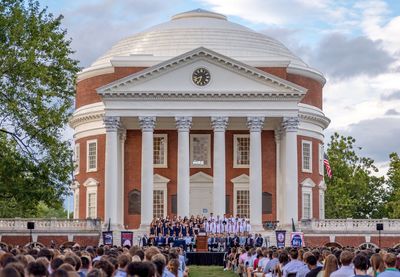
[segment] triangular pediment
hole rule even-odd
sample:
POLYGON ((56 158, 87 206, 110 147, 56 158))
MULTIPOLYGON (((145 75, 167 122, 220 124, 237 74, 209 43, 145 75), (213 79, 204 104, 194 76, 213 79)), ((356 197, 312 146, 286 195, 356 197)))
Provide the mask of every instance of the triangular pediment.
POLYGON ((104 97, 143 97, 148 98, 172 96, 173 97, 190 97, 195 98, 204 96, 213 97, 246 96, 290 98, 300 98, 306 93, 306 89, 288 81, 217 53, 208 49, 201 47, 154 66, 111 83, 98 89, 97 92, 104 97), (205 68, 210 74, 210 82, 204 86, 198 86, 193 82, 192 73, 199 68, 205 68))
POLYGON ((165 183, 165 184, 171 181, 170 180, 170 179, 167 178, 163 176, 158 174, 154 174, 153 178, 153 182, 156 183, 165 183))
POLYGON ((250 180, 248 175, 244 174, 241 175, 236 177, 232 179, 231 178, 231 182, 235 184, 236 183, 249 183, 250 180))
POLYGON ((213 182, 213 177, 203 172, 200 172, 196 173, 191 176, 190 177, 190 182, 193 183, 209 183, 213 182))

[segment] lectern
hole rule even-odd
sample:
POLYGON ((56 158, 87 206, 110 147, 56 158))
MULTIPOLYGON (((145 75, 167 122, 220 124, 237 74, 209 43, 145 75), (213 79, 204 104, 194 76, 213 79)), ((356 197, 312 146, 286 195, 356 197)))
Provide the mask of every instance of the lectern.
POLYGON ((208 238, 206 233, 204 232, 199 232, 196 239, 196 250, 197 252, 208 251, 208 238))

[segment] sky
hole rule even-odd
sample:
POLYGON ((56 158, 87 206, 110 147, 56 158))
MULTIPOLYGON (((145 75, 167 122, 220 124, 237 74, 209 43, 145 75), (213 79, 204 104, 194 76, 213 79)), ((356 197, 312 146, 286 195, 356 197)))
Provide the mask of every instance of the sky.
POLYGON ((351 135, 357 140, 356 146, 361 147, 360 154, 375 159, 381 175, 387 173, 389 152, 400 152, 400 0, 189 0, 84 0, 43 0, 39 2, 55 15, 63 14, 63 26, 67 31, 67 36, 72 38, 72 48, 77 52, 73 55, 80 61, 81 68, 89 65, 119 40, 152 26, 169 20, 171 16, 177 13, 199 8, 214 11, 227 15, 229 20, 241 24, 279 40, 309 65, 324 73, 327 80, 324 90, 324 112, 332 121, 325 133, 327 143, 331 134, 336 131, 344 135, 351 135))

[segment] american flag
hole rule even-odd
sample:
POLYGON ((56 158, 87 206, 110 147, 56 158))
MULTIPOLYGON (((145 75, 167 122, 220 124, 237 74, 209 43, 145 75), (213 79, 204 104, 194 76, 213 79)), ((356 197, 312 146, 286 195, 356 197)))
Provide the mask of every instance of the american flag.
POLYGON ((332 178, 332 174, 331 167, 329 162, 328 157, 325 152, 324 155, 324 162, 323 160, 326 170, 327 176, 330 178, 332 178))

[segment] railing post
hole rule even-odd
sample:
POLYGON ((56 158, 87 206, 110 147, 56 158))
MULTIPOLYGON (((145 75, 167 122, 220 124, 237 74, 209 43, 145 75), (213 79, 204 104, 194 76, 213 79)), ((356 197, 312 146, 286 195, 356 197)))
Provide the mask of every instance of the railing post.
POLYGON ((346 231, 350 231, 353 230, 353 219, 351 218, 347 218, 346 221, 346 228, 345 226, 346 231))

